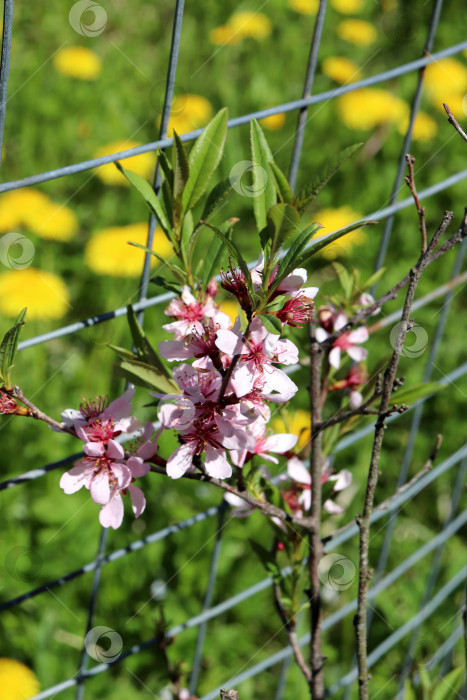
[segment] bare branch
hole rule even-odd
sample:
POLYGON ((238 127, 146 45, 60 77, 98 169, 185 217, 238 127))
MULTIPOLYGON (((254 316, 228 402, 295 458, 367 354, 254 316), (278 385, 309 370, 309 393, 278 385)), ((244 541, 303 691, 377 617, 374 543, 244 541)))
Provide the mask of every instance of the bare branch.
POLYGON ((406 154, 406 161, 408 165, 409 175, 404 178, 412 194, 416 205, 419 218, 419 223, 422 240, 421 253, 424 254, 427 248, 427 236, 425 214, 425 207, 421 205, 418 196, 415 183, 414 168, 415 158, 409 154, 406 154))
POLYGON ((309 684, 312 677, 312 673, 305 660, 299 645, 296 633, 296 621, 288 616, 282 604, 281 597, 281 590, 279 584, 275 583, 273 587, 274 595, 274 601, 276 609, 287 633, 290 646, 291 646, 297 664, 308 682, 309 684))
POLYGON ((449 107, 446 103, 443 103, 443 106, 448 116, 448 122, 451 123, 464 140, 467 141, 467 135, 460 126, 459 124, 453 115, 449 107))
POLYGON ((65 427, 64 424, 57 421, 46 414, 33 404, 23 393, 19 386, 15 386, 11 392, 6 392, 23 403, 29 410, 29 415, 37 420, 41 420, 53 427, 63 432, 67 432, 77 438, 75 431, 73 429, 65 427))

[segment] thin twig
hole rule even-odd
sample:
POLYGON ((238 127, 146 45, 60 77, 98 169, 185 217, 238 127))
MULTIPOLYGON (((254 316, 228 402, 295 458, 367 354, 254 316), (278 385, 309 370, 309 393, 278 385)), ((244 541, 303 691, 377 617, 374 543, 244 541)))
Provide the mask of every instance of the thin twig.
POLYGON ((15 386, 11 392, 7 392, 20 401, 30 410, 30 416, 38 420, 41 420, 47 423, 53 427, 77 437, 75 432, 73 429, 65 427, 64 424, 57 421, 49 416, 32 403, 23 393, 19 386, 15 386))
POLYGON ((419 218, 419 223, 422 240, 421 253, 424 254, 427 248, 427 235, 425 215, 425 207, 420 204, 416 188, 414 174, 414 168, 415 158, 409 154, 406 154, 405 158, 408 166, 409 175, 405 177, 405 181, 409 187, 415 202, 419 218))
POLYGON ((467 141, 467 135, 461 127, 453 115, 449 107, 446 103, 443 103, 443 106, 448 116, 448 122, 452 124, 464 140, 467 141))
POLYGON ((274 583, 273 587, 274 597, 274 601, 276 609, 287 633, 290 646, 291 646, 297 664, 305 677, 308 683, 311 681, 312 673, 306 662, 299 645, 296 630, 296 621, 288 616, 283 606, 281 599, 281 590, 279 584, 274 583))
POLYGON ((369 409, 369 407, 381 394, 381 389, 376 389, 369 398, 357 408, 340 413, 337 414, 316 425, 314 423, 313 427, 312 438, 320 432, 332 426, 345 421, 355 416, 364 415, 378 414, 378 410, 374 409, 369 409))
POLYGON ((409 273, 409 281, 398 333, 390 362, 384 374, 381 399, 378 417, 375 424, 375 431, 366 489, 363 512, 356 519, 360 531, 359 552, 359 583, 357 612, 354 619, 357 647, 359 694, 360 700, 369 700, 369 677, 367 657, 367 628, 366 623, 368 584, 372 574, 369 567, 369 549, 371 517, 379 472, 379 463, 390 402, 397 370, 410 324, 409 320, 410 312, 418 283, 424 271, 432 259, 436 246, 452 219, 452 212, 446 212, 442 222, 432 239, 426 250, 409 273))

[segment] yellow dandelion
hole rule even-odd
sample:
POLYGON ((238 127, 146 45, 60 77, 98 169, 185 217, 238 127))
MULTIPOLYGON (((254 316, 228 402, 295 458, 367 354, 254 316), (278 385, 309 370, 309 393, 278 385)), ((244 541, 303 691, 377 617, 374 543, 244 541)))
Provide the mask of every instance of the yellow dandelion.
MULTIPOLYGON (((137 223, 125 226, 105 228, 94 234, 88 243, 85 250, 85 262, 95 272, 103 275, 129 277, 138 277, 142 271, 145 253, 142 249, 128 244, 129 241, 145 246, 147 242, 148 223, 137 223)), ((158 228, 155 233, 153 248, 164 260, 169 258, 174 254, 165 234, 158 228)), ((158 264, 155 257, 151 256, 153 266, 158 264)))
POLYGON ((322 64, 323 73, 332 79, 341 84, 353 82, 361 77, 360 71, 357 65, 352 61, 344 57, 331 57, 324 60, 322 64))
POLYGON ((244 313, 237 302, 232 300, 227 300, 220 303, 220 310, 231 318, 233 325, 239 315, 242 320, 246 318, 244 313))
POLYGON ((28 308, 28 316, 29 320, 38 319, 43 320, 60 318, 65 315, 69 307, 69 293, 62 279, 52 273, 30 267, 25 269, 13 270, 0 274, 0 312, 11 317, 16 317, 24 306, 28 308))
POLYGON ((0 697, 6 700, 25 700, 38 694, 40 690, 39 682, 33 672, 25 665, 15 660, 6 658, 0 658, 0 697))
POLYGON ((227 45, 232 45, 236 44, 240 42, 242 38, 239 34, 235 32, 233 28, 229 25, 222 25, 215 28, 210 32, 210 41, 216 45, 224 46, 227 45))
POLYGON ((343 14, 351 14, 356 13, 363 9, 364 3, 365 5, 365 0, 331 0, 331 5, 339 12, 343 14))
MULTIPOLYGON (((149 151, 141 154, 124 159, 120 159, 124 167, 135 172, 148 179, 153 173, 155 165, 155 155, 149 151)), ((105 165, 98 167, 97 172, 98 177, 107 185, 127 185, 129 184, 125 177, 118 171, 113 162, 105 165)), ((140 146, 142 144, 132 141, 117 141, 108 144, 98 149, 94 155, 96 158, 116 153, 140 146)))
MULTIPOLYGON (((324 226, 313 238, 316 239, 346 227, 357 221, 361 218, 361 214, 355 212, 348 205, 333 209, 326 209, 321 211, 313 218, 324 226)), ((360 244, 364 241, 365 236, 361 229, 357 229, 341 238, 337 241, 326 246, 322 251, 323 256, 328 259, 334 259, 349 252, 350 248, 355 244, 360 244)))
POLYGON ((454 58, 448 57, 432 63, 427 66, 424 81, 425 90, 430 99, 438 104, 442 107, 442 102, 447 102, 447 95, 465 94, 467 90, 467 67, 462 63, 454 58))
POLYGON ((273 131, 281 129, 285 123, 285 113, 281 112, 261 119, 261 125, 267 129, 273 131))
POLYGON ((48 197, 40 191, 29 188, 14 190, 1 195, 0 200, 0 232, 4 233, 20 226, 23 224, 25 215, 28 212, 36 211, 50 203, 48 197))
POLYGON ((266 15, 258 12, 253 12, 243 11, 234 13, 228 21, 228 25, 233 31, 237 35, 241 37, 249 37, 260 40, 267 38, 272 33, 272 26, 270 21, 266 15))
POLYGON ((311 415, 309 411, 299 409, 291 413, 283 411, 281 416, 278 416, 272 419, 271 425, 275 432, 287 432, 298 436, 299 438, 297 446, 300 449, 306 446, 310 438, 310 433, 311 415))
POLYGON ((441 111, 445 117, 446 113, 443 106, 442 102, 446 103, 449 107, 455 117, 459 119, 465 119, 467 112, 467 97, 465 93, 452 93, 445 95, 444 99, 437 104, 440 111, 441 111))
POLYGON ((100 74, 102 66, 101 60, 97 54, 87 48, 78 46, 72 46, 60 49, 56 52, 53 59, 53 63, 56 70, 63 75, 83 80, 91 81, 96 79, 100 74))
POLYGON ((78 228, 78 222, 74 213, 66 206, 47 201, 43 205, 36 208, 31 208, 25 211, 23 215, 23 223, 27 228, 43 238, 64 241, 70 240, 75 234, 78 228))
POLYGON ((173 130, 180 134, 195 130, 207 124, 212 114, 212 107, 209 101, 200 95, 192 94, 177 95, 172 101, 171 114, 168 129, 168 135, 172 136, 173 130))
POLYGON ((289 0, 290 7, 297 12, 307 15, 313 15, 317 13, 319 6, 319 0, 289 0))
MULTIPOLYGON (((438 130, 438 127, 434 119, 424 112, 418 112, 414 123, 413 134, 413 139, 421 141, 429 141, 435 136, 438 130)), ((408 127, 409 121, 408 117, 407 117, 399 123, 397 128, 401 134, 405 135, 408 127)))
POLYGON ((404 118, 408 118, 409 108, 405 102, 391 93, 383 89, 364 88, 342 95, 338 100, 338 112, 342 121, 347 127, 352 129, 369 130, 380 124, 387 122, 400 123, 404 118))
POLYGON ((371 24, 363 20, 355 19, 348 19, 339 23, 337 27, 337 35, 342 39, 358 46, 366 46, 372 44, 377 38, 377 29, 371 24))

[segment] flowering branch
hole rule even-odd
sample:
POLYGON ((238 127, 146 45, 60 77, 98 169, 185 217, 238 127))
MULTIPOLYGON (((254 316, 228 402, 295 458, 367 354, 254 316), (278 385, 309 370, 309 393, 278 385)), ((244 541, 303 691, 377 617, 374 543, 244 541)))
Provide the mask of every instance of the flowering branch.
POLYGON ((28 409, 28 415, 38 420, 42 420, 51 426, 61 431, 68 432, 76 437, 75 431, 64 426, 64 424, 57 421, 49 416, 32 403, 24 394, 19 386, 15 386, 10 392, 6 392, 16 399, 20 400, 28 409))

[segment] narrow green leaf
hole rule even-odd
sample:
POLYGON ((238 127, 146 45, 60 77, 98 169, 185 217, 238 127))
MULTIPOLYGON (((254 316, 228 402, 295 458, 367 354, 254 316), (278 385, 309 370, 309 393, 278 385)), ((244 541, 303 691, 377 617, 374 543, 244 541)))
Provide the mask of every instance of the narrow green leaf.
POLYGON ((332 265, 336 273, 345 296, 347 300, 351 297, 353 290, 353 277, 341 263, 335 262, 332 265))
POLYGON ((340 152, 337 156, 327 163, 325 167, 319 175, 316 180, 299 192, 296 199, 295 203, 299 211, 303 211, 317 196, 343 164, 364 144, 362 143, 357 143, 340 152))
MULTIPOLYGON (((182 276, 185 274, 183 269, 179 266, 173 262, 169 262, 169 261, 163 258, 157 253, 153 250, 149 249, 148 247, 138 243, 129 241, 129 245, 139 248, 149 253, 155 257, 160 262, 172 272, 181 274, 182 276)), ((169 259, 172 260, 172 258, 169 259)))
POLYGON ((285 175, 279 167, 272 161, 269 164, 274 180, 278 196, 282 202, 287 204, 294 205, 294 201, 293 194, 287 179, 285 175))
POLYGON ((383 267, 382 267, 373 274, 361 287, 363 291, 369 289, 379 281, 385 272, 387 268, 383 267))
POLYGON ((433 691, 432 700, 455 700, 460 697, 459 692, 462 686, 465 674, 465 667, 460 667, 449 672, 446 676, 442 677, 439 683, 433 691))
POLYGON ((217 208, 220 203, 226 198, 233 188, 231 181, 227 178, 219 182, 211 191, 206 201, 201 217, 202 220, 207 220, 210 216, 217 208))
MULTIPOLYGON (((215 276, 222 266, 227 255, 227 247, 221 239, 217 238, 210 244, 203 259, 203 270, 202 285, 203 291, 206 289, 211 279, 215 276)), ((230 236, 233 226, 225 234, 230 241, 230 236)))
POLYGON ((131 382, 142 387, 155 389, 163 393, 173 394, 174 393, 181 393, 177 385, 154 367, 144 362, 132 360, 123 360, 115 364, 116 372, 131 382))
POLYGON ((168 186, 171 192, 173 192, 174 180, 174 176, 172 168, 165 152, 158 148, 157 155, 158 161, 163 173, 168 186))
POLYGON ((300 216, 296 210, 292 206, 282 203, 272 205, 267 214, 267 229, 268 239, 271 245, 270 251, 270 255, 274 256, 287 239, 297 230, 300 220, 300 216))
POLYGON ((392 403, 396 403, 397 405, 404 404, 412 404, 421 399, 433 395, 446 388, 447 385, 434 382, 428 382, 424 383, 419 383, 410 387, 399 389, 391 395, 391 399, 392 403))
POLYGON ((274 334, 282 335, 282 325, 280 321, 277 317, 270 314, 260 314, 259 318, 260 318, 267 331, 274 334))
POLYGON ((182 287, 175 283, 171 282, 160 276, 155 277, 150 279, 150 282, 168 291, 172 292, 177 295, 181 295, 182 287))
POLYGON ((172 152, 173 184, 173 198, 177 201, 181 195, 188 180, 189 176, 189 167, 188 158, 183 144, 175 130, 174 129, 173 134, 174 142, 172 152))
POLYGON ((260 231, 266 227, 267 221, 267 214, 270 208, 276 203, 277 199, 275 183, 271 173, 270 163, 274 161, 271 151, 261 128, 256 120, 252 118, 250 126, 250 139, 253 182, 251 194, 253 201, 253 208, 257 226, 260 231))
POLYGON ((273 292, 278 287, 280 283, 291 271, 297 267, 296 262, 300 255, 310 239, 322 226, 317 223, 313 223, 295 236, 293 241, 286 254, 281 261, 273 282, 270 288, 270 292, 273 292))
POLYGON ((151 209, 159 224, 167 234, 171 230, 171 226, 165 215, 165 213, 150 183, 138 174, 130 170, 125 169, 118 161, 115 165, 133 186, 137 189, 151 209))
POLYGON ((181 238, 180 247, 183 259, 186 262, 188 259, 188 255, 194 227, 193 220, 193 216, 191 211, 189 211, 184 218, 182 231, 181 238))
POLYGON ((228 249, 234 259, 243 273, 251 299, 253 299, 254 290, 250 272, 247 265, 238 248, 233 241, 229 240, 223 232, 208 222, 202 222, 207 226, 213 230, 214 232, 221 240, 228 249))
POLYGON ((223 108, 206 127, 195 143, 190 153, 189 160, 190 174, 183 195, 183 212, 191 209, 205 192, 213 174, 222 156, 227 130, 227 109, 223 108))
POLYGON ((127 310, 127 316, 131 334, 134 345, 137 351, 138 357, 148 363, 161 374, 168 378, 170 377, 170 373, 163 363, 157 352, 153 349, 144 332, 137 320, 136 315, 131 305, 128 305, 127 310))
POLYGON ((311 242, 311 245, 297 263, 299 267, 304 265, 309 258, 317 253, 325 247, 351 232, 357 229, 365 227, 365 226, 374 225, 380 222, 375 221, 368 221, 366 222, 361 222, 353 224, 345 228, 311 242))
POLYGON ((125 348, 111 344, 107 344, 107 348, 108 347, 119 355, 120 358, 124 360, 138 361, 138 356, 133 353, 125 348))
POLYGON ((15 325, 7 331, 0 345, 0 379, 3 385, 8 389, 12 389, 10 375, 12 369, 21 331, 24 324, 27 309, 25 307, 20 313, 16 320, 15 325))

